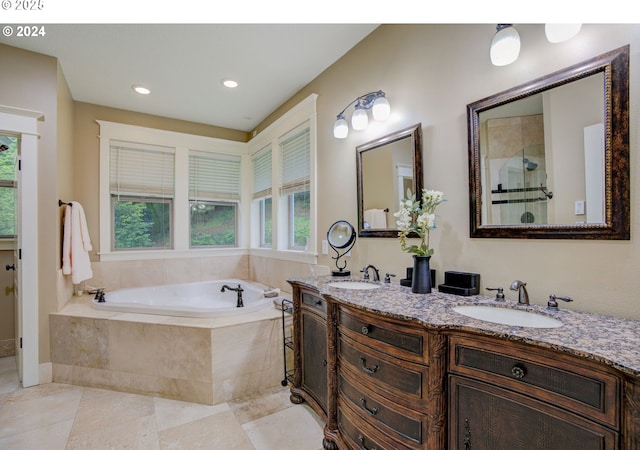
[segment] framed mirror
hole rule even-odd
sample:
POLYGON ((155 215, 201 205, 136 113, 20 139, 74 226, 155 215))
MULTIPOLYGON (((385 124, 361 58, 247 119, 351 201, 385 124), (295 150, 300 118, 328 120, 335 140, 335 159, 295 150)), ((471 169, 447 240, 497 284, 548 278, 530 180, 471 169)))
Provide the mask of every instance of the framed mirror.
POLYGON ((629 45, 467 105, 469 151, 470 236, 481 238, 630 239, 629 148, 629 45))
POLYGON ((358 234, 361 237, 398 237, 393 213, 399 210, 401 201, 406 195, 407 187, 414 192, 421 192, 423 187, 422 158, 422 140, 421 123, 412 126, 356 147, 357 153, 358 234))

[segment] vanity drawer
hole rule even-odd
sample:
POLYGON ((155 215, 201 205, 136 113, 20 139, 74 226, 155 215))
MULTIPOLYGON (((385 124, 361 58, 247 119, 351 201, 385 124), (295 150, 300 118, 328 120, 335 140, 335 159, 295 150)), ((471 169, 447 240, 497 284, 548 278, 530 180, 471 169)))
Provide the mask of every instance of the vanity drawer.
POLYGON ((337 417, 338 429, 342 439, 349 449, 360 450, 409 450, 411 447, 406 447, 398 443, 389 441, 382 436, 380 432, 372 427, 369 423, 361 420, 356 413, 347 406, 343 404, 339 404, 337 410, 337 417))
POLYGON ((302 301, 302 305, 303 305, 316 312, 326 318, 327 306, 326 300, 319 296, 303 290, 301 293, 302 301))
POLYGON ((426 415, 422 414, 415 410, 405 408, 378 395, 355 380, 350 378, 345 370, 339 375, 338 387, 339 391, 338 404, 348 404, 352 410, 356 411, 362 419, 370 423, 377 429, 396 440, 410 447, 421 447, 424 440, 426 425, 426 415))
POLYGON ((531 396, 568 409, 576 413, 589 417, 618 429, 619 423, 620 380, 617 376, 604 370, 601 365, 565 354, 527 345, 484 338, 450 336, 450 371, 516 390, 531 396))
POLYGON ((349 370, 357 379, 361 379, 363 384, 373 385, 386 398, 406 404, 410 401, 410 405, 422 404, 427 392, 427 380, 426 367, 412 362, 396 359, 384 353, 376 351, 368 347, 350 339, 346 336, 339 334, 338 339, 338 363, 340 367, 340 371, 349 370))
POLYGON ((338 325, 341 332, 364 344, 394 356, 425 364, 428 362, 428 333, 423 329, 403 323, 360 312, 351 311, 341 307, 338 314, 338 325))

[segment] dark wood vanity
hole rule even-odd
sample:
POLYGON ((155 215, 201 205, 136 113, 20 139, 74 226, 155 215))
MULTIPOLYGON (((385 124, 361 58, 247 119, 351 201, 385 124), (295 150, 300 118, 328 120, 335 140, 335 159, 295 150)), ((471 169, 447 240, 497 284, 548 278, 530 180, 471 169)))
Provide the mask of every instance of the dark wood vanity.
POLYGON ((640 384, 637 378, 588 354, 578 355, 558 346, 538 345, 508 334, 488 333, 484 330, 448 322, 445 317, 426 324, 424 318, 408 316, 406 307, 399 315, 390 314, 387 306, 377 311, 369 305, 386 295, 415 302, 415 295, 382 287, 371 294, 349 293, 342 296, 318 283, 315 290, 310 284, 291 280, 294 301, 295 377, 291 390, 293 402, 306 401, 325 421, 324 449, 453 449, 457 450, 546 449, 561 450, 618 449, 640 449, 640 384), (369 298, 358 305, 360 298, 369 298))

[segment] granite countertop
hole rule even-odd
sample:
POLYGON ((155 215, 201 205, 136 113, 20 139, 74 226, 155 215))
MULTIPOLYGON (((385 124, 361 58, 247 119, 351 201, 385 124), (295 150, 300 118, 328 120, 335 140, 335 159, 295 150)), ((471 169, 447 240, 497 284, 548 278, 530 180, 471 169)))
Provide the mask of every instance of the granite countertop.
POLYGON ((461 296, 434 291, 429 294, 413 294, 410 287, 401 286, 397 281, 387 284, 380 282, 381 288, 368 290, 346 289, 329 286, 330 281, 362 280, 354 278, 324 276, 307 278, 292 278, 288 280, 317 291, 347 305, 393 318, 420 323, 435 329, 472 331, 478 333, 536 345, 557 350, 603 363, 615 368, 628 375, 640 378, 640 321, 611 316, 569 310, 564 302, 560 302, 559 311, 552 312, 540 305, 520 305, 514 301, 496 302, 493 297, 480 295, 461 296), (454 307, 462 305, 484 305, 529 311, 555 318, 563 323, 560 328, 536 328, 504 325, 471 318, 453 311, 454 307))

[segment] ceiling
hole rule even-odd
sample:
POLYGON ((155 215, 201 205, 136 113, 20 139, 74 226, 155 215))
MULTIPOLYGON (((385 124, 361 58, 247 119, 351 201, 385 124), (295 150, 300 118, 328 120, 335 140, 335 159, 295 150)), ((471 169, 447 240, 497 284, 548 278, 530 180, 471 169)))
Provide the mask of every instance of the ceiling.
POLYGON ((1 43, 58 58, 73 99, 78 101, 245 131, 250 131, 285 101, 315 78, 376 28, 377 24, 134 24, 91 25, 71 24, 45 26, 46 36, 36 38, 0 37, 1 43), (151 95, 141 95, 133 92, 132 85, 144 85, 151 90, 151 95), (225 88, 220 81, 226 78, 235 79, 240 85, 234 89, 225 88))

